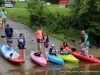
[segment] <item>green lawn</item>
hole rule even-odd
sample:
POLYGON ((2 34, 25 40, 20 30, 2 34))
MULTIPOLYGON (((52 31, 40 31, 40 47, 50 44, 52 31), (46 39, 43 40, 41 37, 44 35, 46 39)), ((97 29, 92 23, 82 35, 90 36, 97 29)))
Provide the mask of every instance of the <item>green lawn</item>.
POLYGON ((26 8, 27 6, 27 2, 21 1, 23 2, 16 2, 16 4, 14 4, 14 8, 26 8))
MULTIPOLYGON (((15 3, 13 8, 5 8, 6 11, 7 11, 7 15, 10 18, 17 21, 20 22, 26 25, 29 25, 29 21, 30 19, 29 19, 29 12, 28 12, 28 9, 26 8, 27 7, 27 3, 26 2, 16 2, 16 4, 15 3)), ((50 12, 51 11, 52 13, 57 13, 57 12, 63 15, 69 15, 69 12, 70 10, 68 8, 64 8, 64 7, 59 7, 62 6, 62 5, 58 5, 58 4, 51 4, 51 5, 47 5, 46 8, 48 8, 50 12)), ((62 35, 57 35, 57 34, 51 34, 53 36, 59 38, 61 40, 63 39, 64 36, 63 34, 62 35)), ((0 10, 3 8, 0 8, 0 10)), ((63 5, 64 6, 64 5, 63 5)))
MULTIPOLYGON (((69 14, 68 12, 69 12, 69 9, 68 8, 64 8, 64 7, 61 8, 60 6, 65 6, 65 5, 59 5, 59 4, 51 4, 51 5, 47 5, 46 7, 49 9, 49 11, 51 11, 52 13, 56 13, 57 12, 61 14, 66 15, 67 14, 67 15, 69 14)), ((27 8, 27 2, 16 2, 16 4, 15 3, 13 8, 5 8, 8 13, 18 12, 22 10, 22 11, 26 11, 24 12, 25 13, 27 12, 27 9, 26 9, 27 8)), ((0 8, 0 10, 5 7, 0 8)), ((4 5, 3 5, 4 6, 4 5)), ((9 14, 8 14, 9 15, 9 14)))

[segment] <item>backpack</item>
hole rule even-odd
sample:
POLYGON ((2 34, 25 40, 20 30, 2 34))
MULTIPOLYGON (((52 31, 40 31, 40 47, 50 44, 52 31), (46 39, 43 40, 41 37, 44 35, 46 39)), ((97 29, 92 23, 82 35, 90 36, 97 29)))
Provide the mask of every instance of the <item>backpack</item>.
POLYGON ((6 35, 12 35, 12 29, 11 28, 7 28, 5 29, 6 35))

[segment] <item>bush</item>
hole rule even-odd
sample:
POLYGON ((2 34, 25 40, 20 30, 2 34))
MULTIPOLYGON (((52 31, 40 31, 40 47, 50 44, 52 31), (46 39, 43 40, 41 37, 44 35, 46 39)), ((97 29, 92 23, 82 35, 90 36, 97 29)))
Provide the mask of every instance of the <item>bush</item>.
POLYGON ((4 4, 4 0, 0 0, 0 5, 3 4, 4 4))

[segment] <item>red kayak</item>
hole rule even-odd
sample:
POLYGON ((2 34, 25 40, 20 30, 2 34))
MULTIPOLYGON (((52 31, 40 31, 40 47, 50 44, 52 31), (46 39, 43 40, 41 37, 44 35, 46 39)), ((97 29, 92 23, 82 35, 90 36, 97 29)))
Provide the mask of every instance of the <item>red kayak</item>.
POLYGON ((81 52, 77 50, 75 51, 74 51, 72 55, 81 60, 83 60, 95 63, 100 63, 100 60, 95 57, 92 58, 88 56, 83 56, 81 52))

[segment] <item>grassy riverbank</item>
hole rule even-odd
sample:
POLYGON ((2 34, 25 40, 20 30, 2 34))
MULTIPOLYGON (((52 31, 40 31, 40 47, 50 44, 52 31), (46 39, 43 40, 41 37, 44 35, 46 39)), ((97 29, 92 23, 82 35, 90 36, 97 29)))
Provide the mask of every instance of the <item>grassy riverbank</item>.
MULTIPOLYGON (((16 4, 14 5, 14 8, 5 8, 6 11, 7 11, 7 15, 10 18, 14 20, 29 26, 30 25, 30 18, 29 18, 29 15, 30 15, 29 11, 28 11, 29 9, 27 9, 27 3, 26 2, 16 2, 16 4)), ((51 4, 51 5, 47 5, 46 8, 48 8, 50 12, 52 12, 52 13, 59 13, 60 14, 68 15, 69 13, 66 13, 66 10, 68 12, 68 11, 71 11, 68 8, 65 8, 63 7, 62 8, 60 6, 62 6, 63 5, 51 4), (62 11, 63 11, 63 12, 62 11)), ((43 27, 44 30, 50 35, 51 35, 61 40, 66 40, 66 38, 65 38, 65 34, 54 34, 54 33, 52 33, 50 31, 48 31, 47 27, 43 27)), ((33 29, 37 29, 37 27, 35 26, 32 27, 33 29)), ((70 31, 69 33, 71 33, 70 31)), ((69 37, 68 38, 69 39, 69 37)), ((63 6, 64 6, 64 5, 63 6)))

